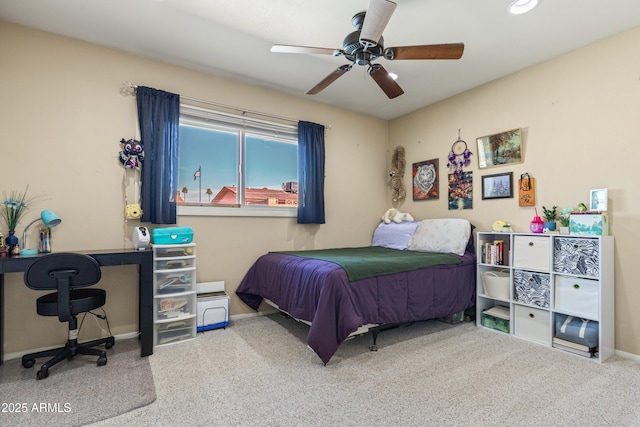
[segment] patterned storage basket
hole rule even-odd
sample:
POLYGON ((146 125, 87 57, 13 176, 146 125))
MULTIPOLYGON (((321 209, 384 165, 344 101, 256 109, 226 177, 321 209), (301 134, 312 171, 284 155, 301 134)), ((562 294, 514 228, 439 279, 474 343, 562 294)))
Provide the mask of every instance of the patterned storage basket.
POLYGON ((550 306, 550 274, 538 273, 520 270, 514 270, 514 278, 515 300, 520 303, 538 306, 538 307, 547 308, 550 306))
POLYGON ((599 240, 595 239, 581 238, 556 238, 554 241, 554 271, 558 272, 598 278, 600 274, 599 267, 599 240))

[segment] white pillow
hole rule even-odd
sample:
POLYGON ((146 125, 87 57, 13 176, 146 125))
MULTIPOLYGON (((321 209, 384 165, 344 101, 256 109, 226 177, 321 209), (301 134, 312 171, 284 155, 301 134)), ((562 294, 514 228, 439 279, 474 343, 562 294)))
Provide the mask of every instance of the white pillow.
POLYGON ((471 231, 471 226, 468 220, 452 218, 439 219, 422 220, 418 226, 409 243, 408 249, 418 251, 429 252, 452 253, 460 256, 464 255, 471 231))

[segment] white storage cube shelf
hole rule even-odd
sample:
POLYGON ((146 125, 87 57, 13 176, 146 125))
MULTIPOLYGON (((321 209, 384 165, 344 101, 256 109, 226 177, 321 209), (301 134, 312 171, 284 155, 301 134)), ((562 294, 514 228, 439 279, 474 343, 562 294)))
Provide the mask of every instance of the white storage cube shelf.
MULTIPOLYGON (((477 297, 476 312, 477 326, 483 327, 480 320, 483 312, 495 306, 501 306, 509 309, 510 335, 546 346, 557 346, 558 350, 579 354, 602 362, 614 354, 614 291, 613 236, 581 236, 550 234, 478 232, 476 248, 477 262, 477 297), (591 320, 598 330, 598 346, 594 355, 583 351, 576 350, 565 333, 559 341, 555 330, 556 316, 560 319, 569 316, 591 320), (496 251, 502 253, 502 257, 494 257, 496 251), (509 286, 505 290, 499 283, 509 286)), ((575 342, 578 349, 580 340, 577 336, 575 342)))
POLYGON ((154 330, 154 346, 171 344, 194 338, 196 334, 196 243, 189 244, 151 245, 154 252, 154 330))

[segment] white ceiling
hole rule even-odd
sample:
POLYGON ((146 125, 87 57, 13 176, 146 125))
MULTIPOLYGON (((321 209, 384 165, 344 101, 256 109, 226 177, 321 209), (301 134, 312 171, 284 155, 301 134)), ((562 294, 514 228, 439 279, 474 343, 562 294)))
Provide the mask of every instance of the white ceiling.
POLYGON ((353 30, 351 19, 354 14, 367 9, 367 0, 0 0, 0 19, 83 40, 223 77, 228 77, 385 119, 390 119, 609 36, 640 25, 640 0, 542 0, 538 8, 526 15, 512 16, 506 12, 511 0, 396 0, 398 5, 384 33, 385 47, 463 42, 466 48, 461 60, 413 60, 397 61, 377 60, 389 71, 399 74, 398 83, 406 93, 390 101, 360 65, 355 67, 318 95, 303 94, 339 66, 348 63, 344 58, 322 55, 270 53, 273 43, 342 49, 342 39, 353 30))

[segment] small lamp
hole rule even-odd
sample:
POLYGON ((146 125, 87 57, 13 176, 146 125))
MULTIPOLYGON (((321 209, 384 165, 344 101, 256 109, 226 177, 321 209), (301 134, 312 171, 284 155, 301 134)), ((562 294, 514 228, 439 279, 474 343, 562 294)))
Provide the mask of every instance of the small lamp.
POLYGON ((42 210, 40 218, 34 220, 26 226, 23 233, 23 237, 22 241, 23 249, 20 250, 20 256, 31 256, 39 254, 37 249, 27 249, 26 238, 29 227, 39 221, 42 221, 47 228, 52 228, 60 224, 61 220, 56 214, 49 210, 42 210))

